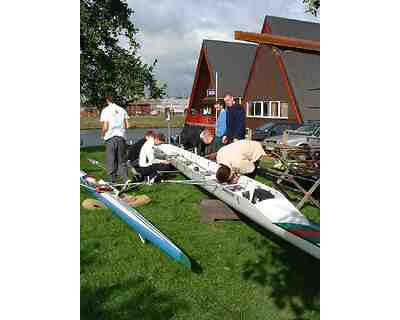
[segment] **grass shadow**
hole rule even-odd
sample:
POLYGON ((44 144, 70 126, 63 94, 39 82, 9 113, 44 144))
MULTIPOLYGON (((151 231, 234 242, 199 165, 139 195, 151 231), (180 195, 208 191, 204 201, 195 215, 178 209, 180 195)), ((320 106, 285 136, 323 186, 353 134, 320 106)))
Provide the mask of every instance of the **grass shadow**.
POLYGON ((320 268, 320 262, 315 258, 302 251, 296 247, 278 237, 243 217, 242 221, 259 233, 263 235, 264 239, 258 239, 251 237, 247 238, 249 242, 253 247, 257 258, 248 259, 242 267, 242 275, 243 279, 254 282, 263 287, 269 287, 271 291, 270 295, 276 306, 281 309, 289 308, 296 316, 295 320, 310 319, 319 319, 320 268))
POLYGON ((141 319, 146 320, 156 320, 173 319, 179 310, 188 310, 189 306, 187 302, 168 293, 158 292, 156 288, 147 283, 146 279, 142 277, 135 277, 125 282, 96 288, 85 287, 81 288, 81 319, 85 320, 94 319, 98 320, 102 319, 123 320, 141 319))

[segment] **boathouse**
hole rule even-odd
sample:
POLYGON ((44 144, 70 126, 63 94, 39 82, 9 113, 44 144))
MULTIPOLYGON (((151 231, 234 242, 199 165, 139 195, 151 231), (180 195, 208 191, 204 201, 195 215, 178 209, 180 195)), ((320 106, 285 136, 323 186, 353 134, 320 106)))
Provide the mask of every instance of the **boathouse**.
POLYGON ((225 92, 231 92, 235 97, 236 101, 246 109, 246 128, 251 130, 267 122, 276 122, 285 121, 299 123, 303 123, 308 120, 320 120, 320 51, 319 47, 320 27, 318 23, 314 23, 271 16, 266 16, 260 33, 251 33, 239 31, 235 31, 235 40, 247 41, 247 43, 210 40, 204 40, 200 52, 183 132, 189 142, 195 137, 202 128, 215 126, 215 110, 213 106, 216 101, 223 103, 223 96, 225 92))
POLYGON ((267 41, 263 41, 262 37, 247 38, 250 41, 259 43, 244 94, 243 105, 246 109, 246 127, 253 129, 267 122, 287 121, 291 122, 302 123, 308 120, 320 120, 320 54, 319 49, 320 29, 319 24, 277 17, 266 16, 262 29, 261 34, 273 35, 267 41))
POLYGON ((228 91, 232 93, 236 100, 241 103, 244 96, 244 92, 249 76, 250 68, 253 63, 256 51, 257 45, 255 44, 209 40, 203 40, 199 56, 192 90, 189 102, 187 115, 185 123, 190 126, 214 127, 215 123, 215 110, 213 106, 217 100, 223 104, 223 94, 228 91))

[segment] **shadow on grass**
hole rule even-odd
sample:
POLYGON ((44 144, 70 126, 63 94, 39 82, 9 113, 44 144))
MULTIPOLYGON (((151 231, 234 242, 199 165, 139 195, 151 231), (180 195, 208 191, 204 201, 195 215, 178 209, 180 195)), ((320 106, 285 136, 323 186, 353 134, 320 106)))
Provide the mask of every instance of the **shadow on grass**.
POLYGON ((256 253, 257 258, 247 260, 242 267, 242 277, 246 280, 253 281, 261 286, 269 287, 271 291, 270 296, 278 308, 282 309, 289 308, 296 316, 295 320, 306 319, 319 319, 320 268, 320 264, 318 260, 276 236, 263 229, 244 218, 244 222, 261 234, 266 238, 258 239, 249 236, 248 242, 253 246, 256 253))
POLYGON ((180 310, 189 310, 188 303, 170 294, 166 293, 157 292, 156 288, 146 283, 146 280, 142 277, 135 277, 122 284, 118 284, 96 288, 85 287, 81 288, 81 319, 85 320, 92 319, 100 320, 101 319, 124 320, 141 319, 146 320, 171 319, 180 310))
POLYGON ((93 241, 84 241, 85 245, 82 245, 82 239, 81 239, 80 260, 80 272, 81 274, 86 272, 87 270, 91 268, 91 265, 95 263, 98 258, 98 250, 97 250, 100 246, 99 242, 93 241))
POLYGON ((104 152, 105 151, 105 147, 104 145, 102 146, 97 146, 89 147, 85 147, 80 149, 81 152, 90 153, 104 152))
MULTIPOLYGON (((99 320, 103 319, 122 320, 142 319, 145 320, 156 320, 173 319, 176 314, 181 310, 189 310, 189 305, 183 300, 178 298, 171 294, 163 292, 158 292, 156 288, 147 282, 146 278, 139 276, 135 276, 126 281, 111 285, 107 285, 96 287, 81 285, 80 298, 80 315, 82 320, 99 320)), ((97 251, 99 244, 95 241, 88 241, 81 250, 81 273, 90 273, 90 269, 99 259, 97 251)), ((98 279, 95 283, 106 283, 105 279, 98 279)))

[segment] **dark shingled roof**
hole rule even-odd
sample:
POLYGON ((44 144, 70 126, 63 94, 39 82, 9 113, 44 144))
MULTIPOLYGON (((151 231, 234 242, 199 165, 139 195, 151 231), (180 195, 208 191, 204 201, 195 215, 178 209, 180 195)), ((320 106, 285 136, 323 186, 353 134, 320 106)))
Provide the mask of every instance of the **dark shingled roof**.
POLYGON ((298 105, 304 121, 309 120, 320 120, 320 56, 316 54, 312 54, 292 51, 285 51, 281 53, 286 71, 298 105))
POLYGON ((229 91, 235 96, 243 96, 247 81, 249 77, 250 70, 255 56, 257 45, 244 43, 209 40, 203 40, 203 46, 207 51, 207 57, 211 70, 210 70, 212 78, 215 84, 215 72, 218 72, 218 96, 221 97, 224 93, 229 91))
MULTIPOLYGON (((320 58, 319 54, 307 53, 293 49, 291 50, 282 50, 281 54, 290 83, 295 95, 297 103, 304 121, 309 120, 320 120, 320 58)), ((278 17, 268 16, 266 18, 271 28, 272 34, 316 41, 320 41, 320 24, 278 17)))
POLYGON ((298 38, 307 40, 320 41, 320 23, 315 23, 296 20, 278 17, 271 16, 267 16, 266 18, 271 28, 271 33, 277 35, 298 38))

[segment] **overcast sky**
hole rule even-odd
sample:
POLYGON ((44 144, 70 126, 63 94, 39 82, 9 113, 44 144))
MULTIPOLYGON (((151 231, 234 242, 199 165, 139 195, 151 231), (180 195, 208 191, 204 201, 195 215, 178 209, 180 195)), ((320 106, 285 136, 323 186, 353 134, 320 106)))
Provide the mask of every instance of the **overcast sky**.
POLYGON ((236 0, 127 0, 128 4, 134 11, 133 20, 139 31, 137 38, 141 46, 139 53, 145 62, 150 64, 157 58, 156 76, 159 81, 168 85, 168 96, 188 96, 192 88, 197 61, 203 39, 208 39, 233 41, 235 30, 254 32, 260 32, 262 27, 265 15, 271 15, 307 21, 319 22, 319 19, 306 12, 302 0, 253 0, 248 1, 236 0))

